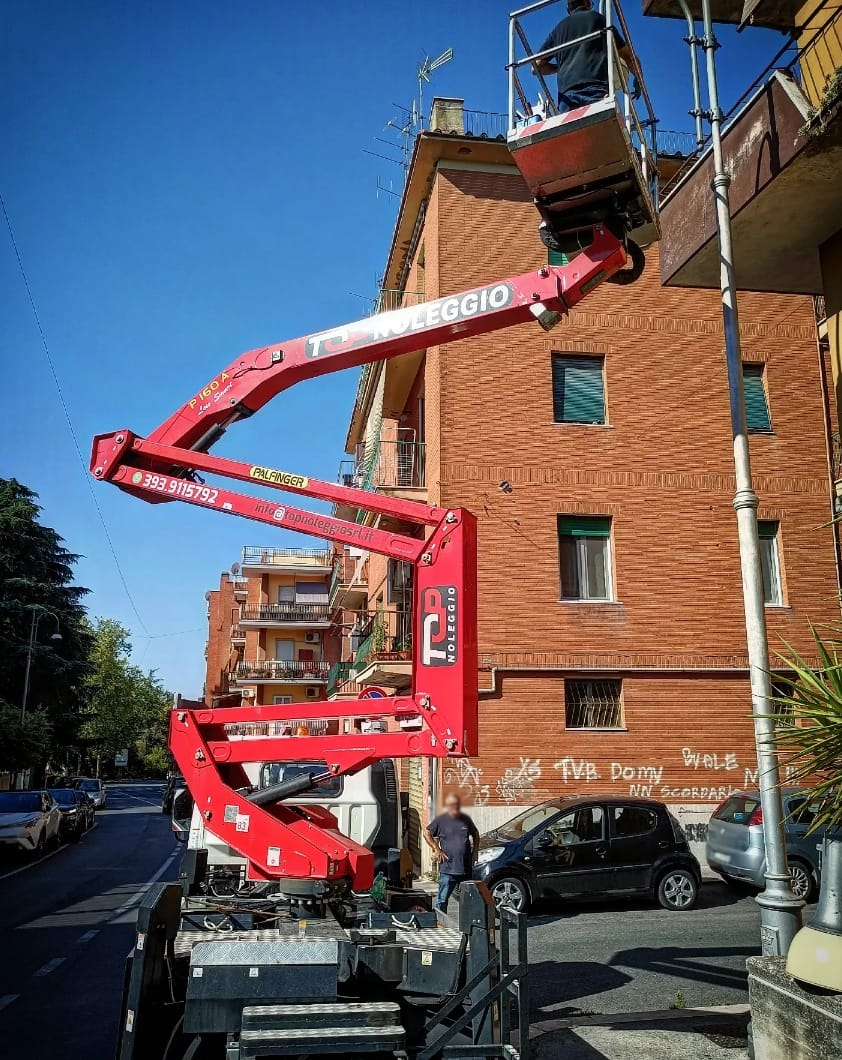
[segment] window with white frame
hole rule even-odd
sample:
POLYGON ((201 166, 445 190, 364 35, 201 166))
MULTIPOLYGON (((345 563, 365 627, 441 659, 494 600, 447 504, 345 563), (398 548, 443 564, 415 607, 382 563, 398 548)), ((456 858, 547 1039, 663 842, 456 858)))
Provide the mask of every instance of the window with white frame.
POLYGON ((783 600, 779 543, 779 524, 775 521, 759 521, 758 528, 760 543, 761 561, 764 595, 764 600, 767 605, 782 605, 783 600))
POLYGON ((613 600, 610 545, 611 517, 558 515, 558 532, 561 598, 565 600, 613 600))

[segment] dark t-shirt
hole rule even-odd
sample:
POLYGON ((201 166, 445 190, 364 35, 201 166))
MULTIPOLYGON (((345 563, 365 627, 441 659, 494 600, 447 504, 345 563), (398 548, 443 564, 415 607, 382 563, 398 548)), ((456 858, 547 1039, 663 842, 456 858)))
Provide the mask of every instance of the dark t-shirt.
POLYGON ((470 837, 478 840, 479 834, 471 818, 462 812, 455 818, 446 813, 442 813, 431 821, 429 828, 430 834, 437 839, 448 860, 440 864, 439 871, 446 875, 470 875, 472 866, 470 837))
MULTIPOLYGON (((562 95, 571 89, 589 85, 599 85, 608 91, 608 71, 606 37, 605 32, 567 48, 547 59, 558 63, 558 95, 562 95)), ((606 28, 605 19, 599 12, 591 9, 574 11, 558 24, 541 47, 541 51, 561 45, 606 28)), ((625 46, 625 41, 616 29, 612 28, 618 48, 625 46)))

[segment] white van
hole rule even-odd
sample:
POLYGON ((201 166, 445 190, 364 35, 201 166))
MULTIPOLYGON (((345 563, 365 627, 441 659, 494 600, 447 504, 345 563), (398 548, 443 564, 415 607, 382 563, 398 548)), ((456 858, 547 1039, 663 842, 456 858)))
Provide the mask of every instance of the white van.
MULTIPOLYGON (((392 759, 385 759, 354 774, 332 778, 310 792, 288 799, 290 805, 322 805, 337 817, 339 831, 373 851, 375 858, 375 873, 382 872, 392 883, 400 880, 400 859, 392 851, 401 851, 403 830, 400 800, 395 763, 392 759)), ((214 835, 194 806, 187 789, 176 793, 173 804, 173 830, 177 835, 186 831, 188 814, 192 813, 189 823, 188 850, 206 850, 211 893, 229 896, 243 875, 246 861, 233 849, 214 835)), ((243 768, 254 786, 263 789, 306 773, 323 774, 328 771, 325 762, 300 760, 246 764, 243 768)))

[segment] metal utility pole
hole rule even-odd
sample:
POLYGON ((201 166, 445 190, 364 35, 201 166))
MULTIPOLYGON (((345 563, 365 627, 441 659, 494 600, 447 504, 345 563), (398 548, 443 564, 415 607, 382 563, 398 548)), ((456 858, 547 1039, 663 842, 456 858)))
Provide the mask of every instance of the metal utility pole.
MULTIPOLYGON (((773 748, 774 721, 762 571, 757 521, 758 497, 753 490, 743 385, 736 283, 734 273, 729 196, 730 176, 724 167, 721 137, 722 114, 719 104, 715 54, 718 45, 713 32, 710 0, 701 0, 704 36, 696 37, 694 20, 685 0, 678 1, 688 23, 690 52, 700 45, 705 55, 714 176, 712 183, 716 212, 720 259, 720 283, 733 441, 736 488, 733 502, 737 519, 758 772, 766 859, 766 888, 756 899, 761 908, 761 944, 764 955, 785 955, 796 932, 800 929, 803 901, 795 897, 791 889, 784 837, 778 761, 773 748)), ((697 65, 692 63, 696 108, 699 98, 697 65)))
POLYGON ((56 623, 56 628, 50 639, 54 641, 62 641, 59 618, 51 611, 41 608, 36 605, 31 605, 32 617, 30 633, 27 652, 21 710, 21 723, 23 724, 26 713, 29 689, 32 656, 37 637, 38 626, 43 615, 50 615, 56 623))

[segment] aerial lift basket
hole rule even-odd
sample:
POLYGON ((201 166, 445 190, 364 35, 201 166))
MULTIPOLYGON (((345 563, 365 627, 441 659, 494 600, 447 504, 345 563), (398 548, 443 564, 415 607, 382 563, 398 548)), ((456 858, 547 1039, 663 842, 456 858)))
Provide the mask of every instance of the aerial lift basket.
POLYGON ((656 120, 643 82, 638 102, 633 101, 629 89, 629 72, 620 57, 612 27, 617 27, 631 48, 627 25, 617 1, 605 2, 606 31, 600 33, 607 51, 608 94, 602 99, 563 113, 543 76, 534 70, 537 59, 563 60, 565 50, 589 38, 584 37, 556 48, 532 52, 521 23, 525 15, 560 6, 557 0, 546 0, 512 13, 509 26, 509 149, 542 217, 541 237, 550 250, 575 254, 589 237, 592 224, 604 223, 633 250, 658 240, 657 195, 656 120), (534 72, 539 84, 538 105, 530 101, 522 79, 523 71, 534 72))

